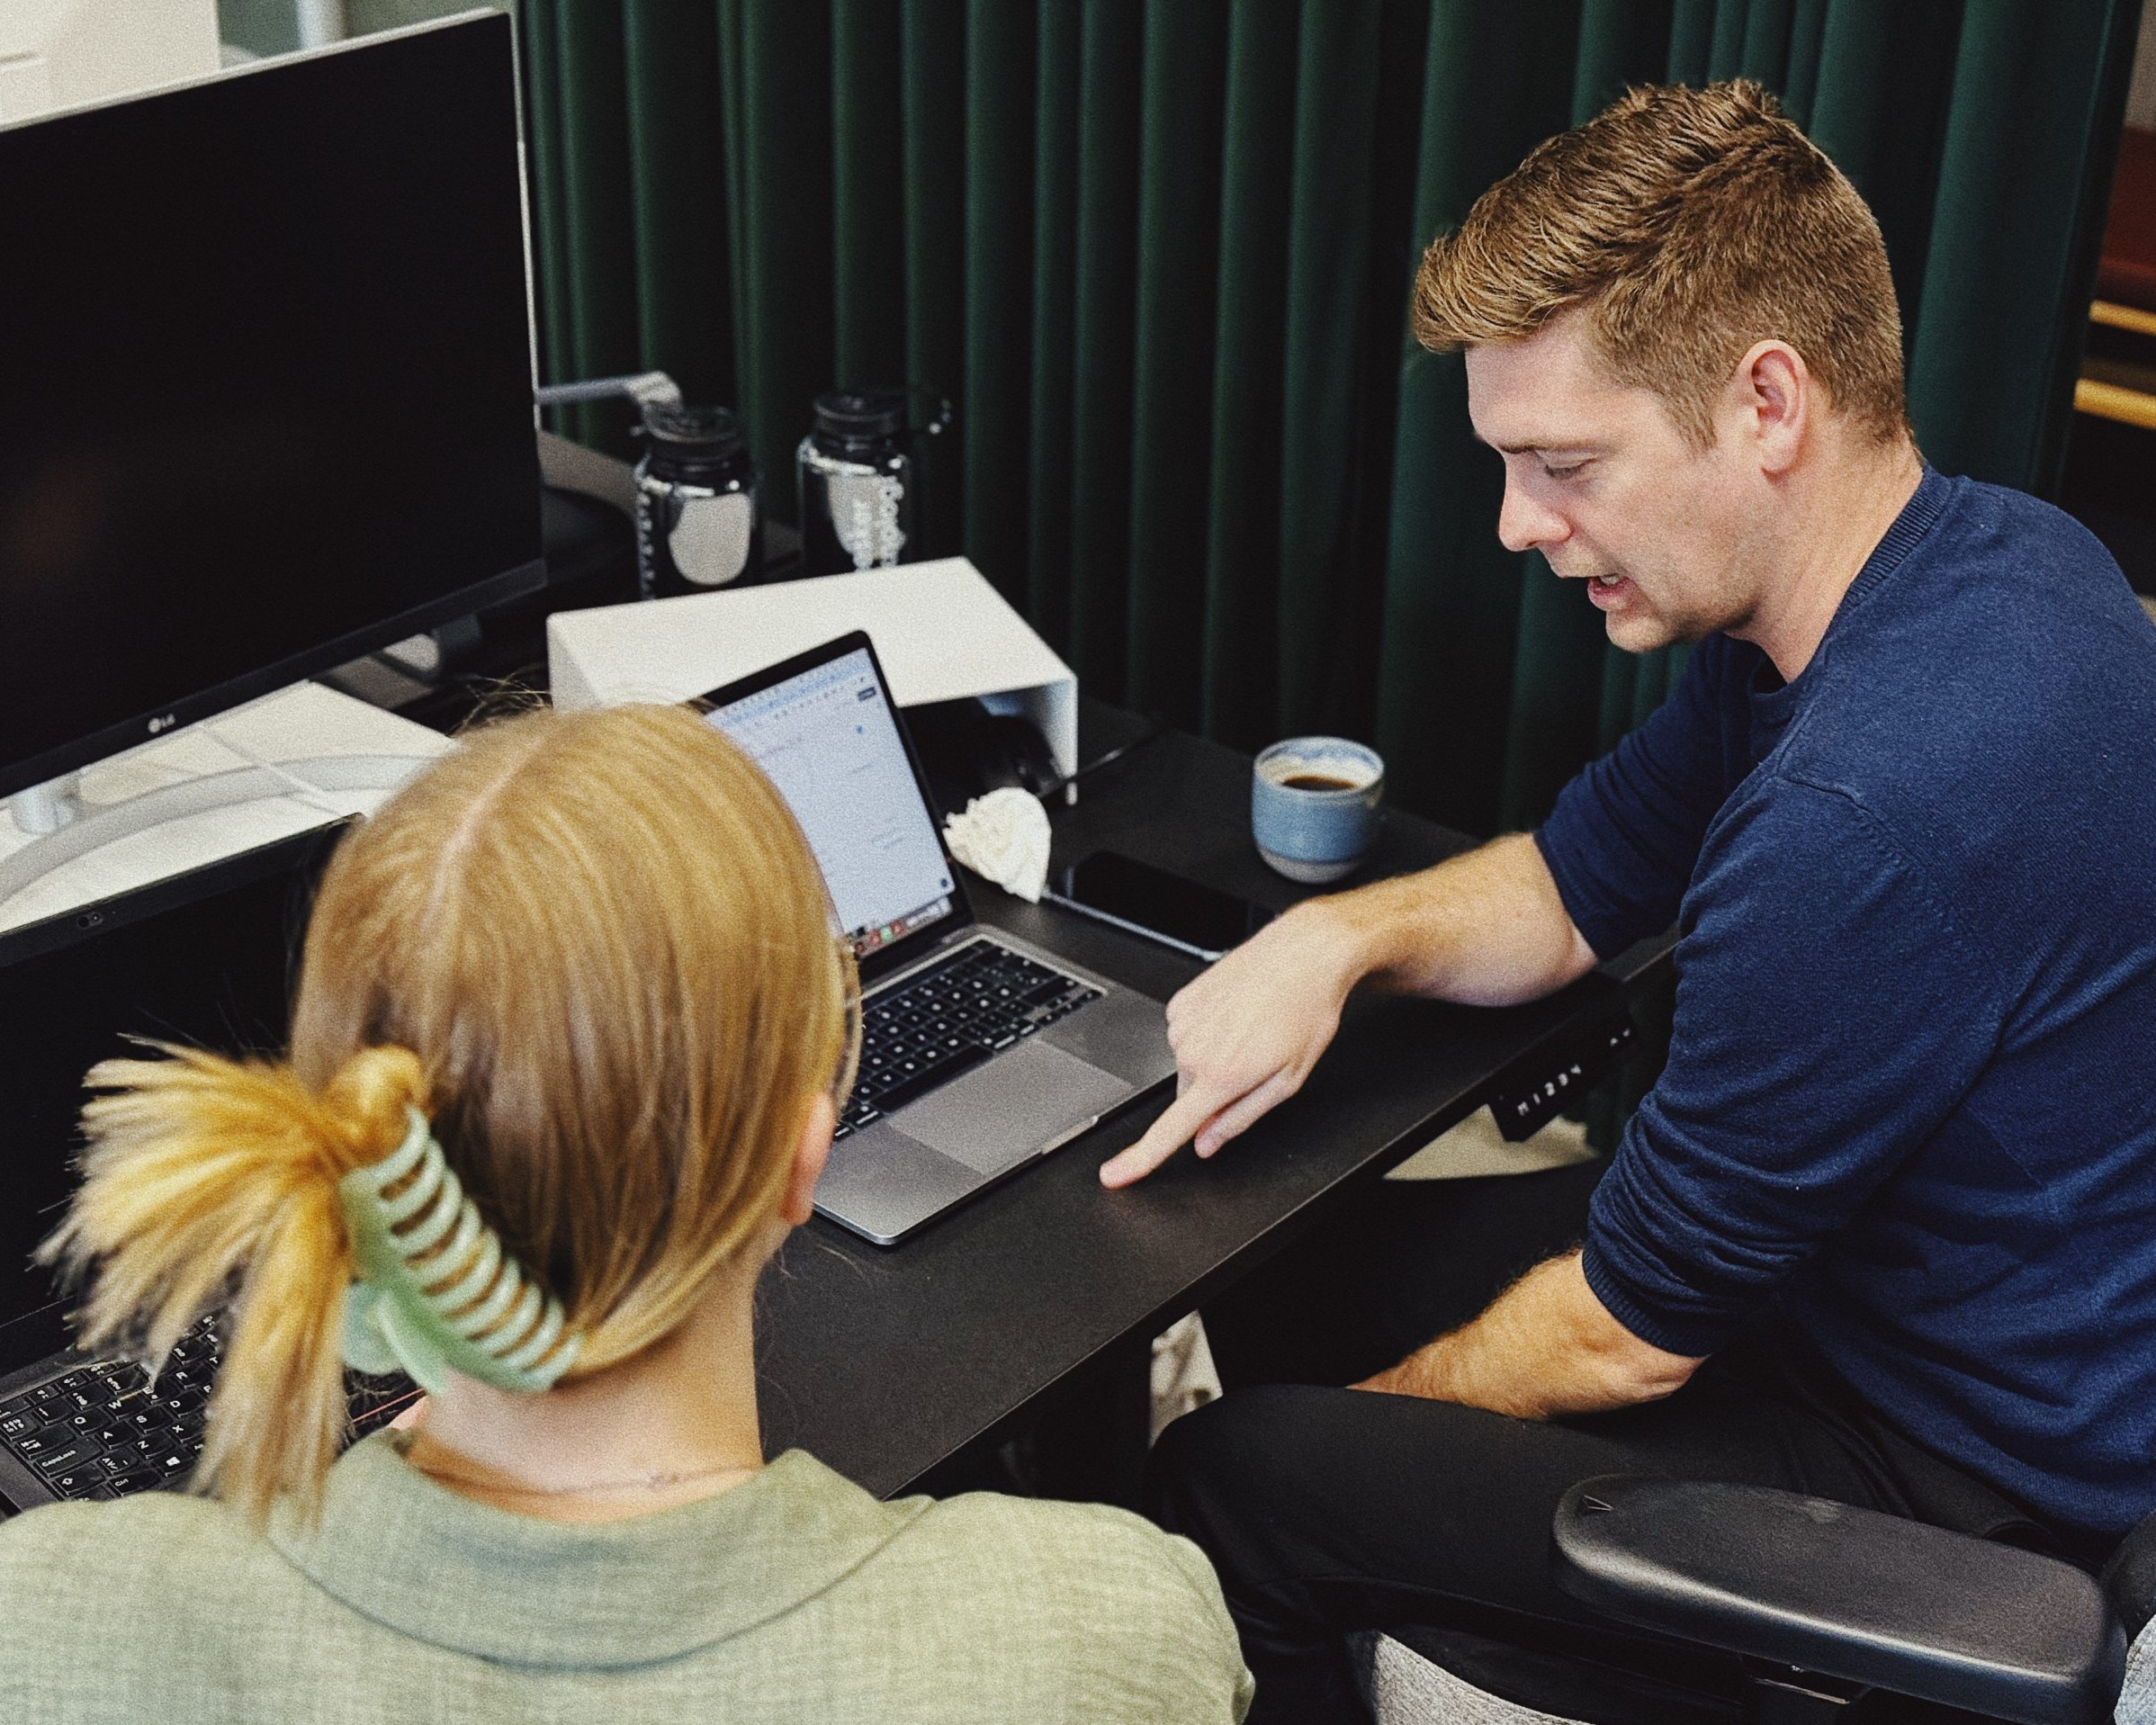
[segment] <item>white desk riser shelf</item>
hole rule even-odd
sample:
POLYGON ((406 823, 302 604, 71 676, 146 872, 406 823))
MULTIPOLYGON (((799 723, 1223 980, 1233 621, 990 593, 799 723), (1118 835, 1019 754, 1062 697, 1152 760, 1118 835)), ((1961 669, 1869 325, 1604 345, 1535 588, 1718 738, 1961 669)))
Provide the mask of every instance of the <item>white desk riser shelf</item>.
POLYGON ((967 559, 952 559, 642 603, 559 613, 548 620, 549 671, 554 703, 564 711, 642 701, 674 702, 689 699, 855 629, 867 630, 901 707, 979 696, 992 710, 1026 715, 1039 728, 1061 772, 1074 772, 1077 760, 1077 678, 967 559))

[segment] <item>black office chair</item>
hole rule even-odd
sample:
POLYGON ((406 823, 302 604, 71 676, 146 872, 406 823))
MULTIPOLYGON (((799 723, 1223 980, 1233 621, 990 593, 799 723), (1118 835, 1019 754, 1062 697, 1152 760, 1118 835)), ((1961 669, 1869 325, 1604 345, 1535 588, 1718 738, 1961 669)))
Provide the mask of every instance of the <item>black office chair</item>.
MULTIPOLYGON (((1774 1489, 1620 1475, 1582 1483, 1565 1496, 1553 1521, 1551 1563, 1562 1590, 1614 1623, 1732 1658, 1705 1661, 1722 1680, 1719 1691, 1648 1701, 1644 1713, 1659 1718, 1745 1720, 1755 1725, 1826 1725, 1837 1720, 1979 1718, 2038 1725, 2156 1725, 2156 1631, 2138 1640, 2156 1609, 2156 1514, 2125 1538, 2098 1579, 2063 1561, 1884 1514, 1774 1489)), ((1556 1714, 1451 1699, 1432 1687, 1421 1716, 1548 1720, 1556 1714)), ((1386 1650, 1397 1671, 1402 1646, 1443 1667, 1458 1667, 1459 1639, 1406 1628, 1386 1650)), ((1414 1701, 1379 1709, 1384 1725, 1417 1717, 1414 1701)), ((1459 1679, 1431 1669, 1433 1685, 1459 1679)))

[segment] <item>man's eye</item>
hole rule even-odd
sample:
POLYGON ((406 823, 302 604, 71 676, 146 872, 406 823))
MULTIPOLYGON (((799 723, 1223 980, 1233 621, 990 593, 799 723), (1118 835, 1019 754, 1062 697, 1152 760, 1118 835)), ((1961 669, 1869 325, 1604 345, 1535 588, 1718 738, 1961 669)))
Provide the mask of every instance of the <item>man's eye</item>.
POLYGON ((1547 463, 1543 463, 1543 471, 1547 478, 1560 481, 1569 480, 1580 473, 1587 463, 1581 462, 1565 465, 1554 465, 1547 463))

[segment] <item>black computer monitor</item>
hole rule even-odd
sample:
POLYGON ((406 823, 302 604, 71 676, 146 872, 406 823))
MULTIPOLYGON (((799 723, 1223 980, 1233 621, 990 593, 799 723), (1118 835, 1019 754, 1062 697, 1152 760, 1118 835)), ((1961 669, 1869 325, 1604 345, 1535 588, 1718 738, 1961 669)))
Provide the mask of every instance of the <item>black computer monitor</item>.
POLYGON ((529 304, 511 24, 499 13, 399 32, 0 130, 0 792, 20 790, 543 581, 529 304))

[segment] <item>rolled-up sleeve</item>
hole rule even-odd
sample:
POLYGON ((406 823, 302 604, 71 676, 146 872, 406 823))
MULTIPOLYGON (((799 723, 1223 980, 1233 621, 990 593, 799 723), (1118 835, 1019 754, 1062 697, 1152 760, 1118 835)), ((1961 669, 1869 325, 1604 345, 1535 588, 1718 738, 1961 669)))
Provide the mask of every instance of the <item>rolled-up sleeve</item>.
POLYGON ((1639 939, 1659 933, 1673 923, 1708 827, 1734 784, 1724 732, 1724 713, 1746 700, 1744 680, 1755 655, 1738 653, 1724 636, 1702 642, 1668 699, 1611 752, 1588 765, 1566 787, 1534 838, 1574 924, 1600 958, 1609 958, 1639 939))
POLYGON ((1583 1269, 1598 1298, 1627 1329, 1656 1346, 1694 1358, 1714 1352, 1957 1106, 1993 1053, 2002 1016, 1996 975, 1956 925, 1951 906, 1869 814, 1837 791, 1797 783, 1754 780, 1711 833, 1684 912, 1671 1053, 1661 1077, 1630 1122, 1591 1208, 1583 1269))

